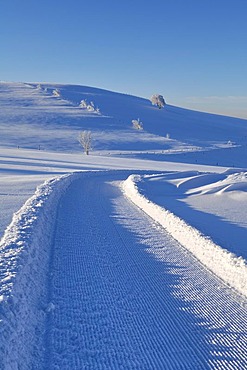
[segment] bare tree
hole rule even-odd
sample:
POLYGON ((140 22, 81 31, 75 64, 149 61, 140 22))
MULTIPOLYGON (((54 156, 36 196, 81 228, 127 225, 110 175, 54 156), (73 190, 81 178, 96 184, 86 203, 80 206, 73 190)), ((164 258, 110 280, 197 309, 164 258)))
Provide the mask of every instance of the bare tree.
POLYGON ((91 144, 92 140, 91 135, 91 131, 85 131, 87 130, 80 132, 79 135, 78 139, 86 154, 87 155, 89 155, 89 151, 91 148, 91 144))

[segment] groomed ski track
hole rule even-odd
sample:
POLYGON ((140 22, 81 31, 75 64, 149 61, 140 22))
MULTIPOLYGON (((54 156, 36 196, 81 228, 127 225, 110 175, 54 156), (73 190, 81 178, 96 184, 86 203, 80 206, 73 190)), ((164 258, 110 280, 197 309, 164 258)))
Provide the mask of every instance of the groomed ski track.
POLYGON ((118 185, 120 181, 127 179, 128 173, 119 171, 110 171, 82 175, 71 183, 59 204, 51 255, 48 289, 48 303, 46 329, 44 340, 45 356, 44 369, 208 369, 246 369, 247 365, 246 340, 247 326, 247 314, 244 300, 229 289, 147 216, 124 197, 118 185))

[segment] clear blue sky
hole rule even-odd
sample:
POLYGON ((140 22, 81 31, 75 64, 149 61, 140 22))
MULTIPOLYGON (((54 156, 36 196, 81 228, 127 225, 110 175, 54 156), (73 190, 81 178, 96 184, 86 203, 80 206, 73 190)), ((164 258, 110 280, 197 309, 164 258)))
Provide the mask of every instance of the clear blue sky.
POLYGON ((164 95, 167 103, 199 110, 239 116, 247 118, 247 0, 162 0, 157 2, 142 0, 100 0, 96 1, 72 0, 9 0, 0 2, 0 81, 46 82, 71 83, 98 87, 145 97, 150 97, 154 92, 164 95))

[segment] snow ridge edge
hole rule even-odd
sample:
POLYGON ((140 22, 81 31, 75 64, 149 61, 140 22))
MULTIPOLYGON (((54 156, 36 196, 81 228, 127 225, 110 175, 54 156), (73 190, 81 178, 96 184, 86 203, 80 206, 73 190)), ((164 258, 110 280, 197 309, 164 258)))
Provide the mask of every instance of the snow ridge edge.
POLYGON ((0 243, 0 338, 1 344, 0 357, 4 360, 4 369, 17 369, 20 365, 24 368, 31 368, 34 357, 37 362, 42 361, 43 354, 43 335, 44 329, 42 325, 46 317, 46 294, 51 243, 55 222, 55 218, 59 201, 62 195, 75 178, 75 174, 68 174, 45 181, 42 185, 38 186, 35 193, 13 216, 12 222, 8 226, 0 243))
POLYGON ((184 247, 192 253, 199 261, 228 285, 246 297, 247 297, 247 265, 245 259, 236 256, 232 253, 222 248, 216 244, 208 237, 199 232, 196 228, 192 227, 183 220, 166 209, 150 201, 139 192, 137 183, 141 181, 141 175, 131 175, 122 184, 122 188, 124 193, 131 201, 162 226, 184 247))

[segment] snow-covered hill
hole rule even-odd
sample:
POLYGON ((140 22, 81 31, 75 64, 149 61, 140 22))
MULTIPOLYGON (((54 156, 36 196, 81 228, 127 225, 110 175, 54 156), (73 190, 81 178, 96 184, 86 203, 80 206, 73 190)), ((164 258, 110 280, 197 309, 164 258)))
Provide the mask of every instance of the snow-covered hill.
POLYGON ((52 84, 24 83, 0 83, 0 236, 0 369, 83 369, 197 369, 245 369, 247 365, 246 342, 247 330, 246 291, 247 272, 246 257, 247 219, 247 120, 196 112, 168 105, 161 109, 153 106, 149 100, 90 87, 52 84), (89 155, 84 155, 77 136, 83 129, 92 131, 93 148, 89 155), (126 195, 152 218, 147 216, 124 197, 120 187, 128 177, 126 195), (144 129, 134 129, 131 121, 139 118, 144 129))
POLYGON ((247 121, 239 119, 191 111, 168 105, 163 109, 159 109, 151 104, 149 100, 90 87, 44 84, 0 83, 0 114, 1 130, 0 145, 7 147, 15 147, 61 151, 66 152, 77 152, 81 150, 77 138, 81 130, 92 130, 94 152, 103 151, 109 154, 122 154, 128 151, 128 155, 155 160, 205 164, 212 165, 246 167, 247 147, 247 121), (132 120, 139 118, 143 124, 143 130, 136 130, 132 128, 132 120))

